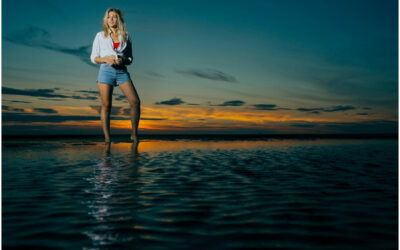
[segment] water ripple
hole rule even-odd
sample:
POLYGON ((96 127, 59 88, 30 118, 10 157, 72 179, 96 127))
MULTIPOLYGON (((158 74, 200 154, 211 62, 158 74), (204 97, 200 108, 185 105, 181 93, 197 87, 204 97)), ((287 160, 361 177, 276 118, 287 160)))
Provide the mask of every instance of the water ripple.
POLYGON ((116 143, 111 145, 89 142, 70 142, 66 143, 48 142, 36 143, 23 147, 12 146, 3 148, 3 245, 7 248, 59 248, 76 249, 131 248, 136 245, 139 249, 165 248, 170 249, 203 248, 228 249, 232 248, 303 249, 395 249, 397 245, 397 140, 358 140, 274 141, 227 142, 223 141, 198 142, 190 141, 149 141, 138 144, 116 143))

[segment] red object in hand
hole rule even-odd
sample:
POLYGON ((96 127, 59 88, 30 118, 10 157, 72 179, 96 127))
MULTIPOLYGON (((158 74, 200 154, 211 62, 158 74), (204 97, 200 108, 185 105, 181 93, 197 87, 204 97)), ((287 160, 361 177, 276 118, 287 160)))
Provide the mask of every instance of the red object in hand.
POLYGON ((114 49, 117 49, 120 43, 119 42, 117 43, 113 43, 114 45, 114 49))

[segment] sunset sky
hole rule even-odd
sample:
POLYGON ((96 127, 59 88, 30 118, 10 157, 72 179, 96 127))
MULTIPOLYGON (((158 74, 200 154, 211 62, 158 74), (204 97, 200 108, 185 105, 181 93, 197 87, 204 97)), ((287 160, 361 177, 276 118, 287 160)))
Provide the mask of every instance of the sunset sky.
MULTIPOLYGON (((101 21, 107 7, 120 8, 125 14, 124 19, 133 41, 133 64, 127 67, 141 100, 141 117, 138 133, 259 133, 263 134, 342 133, 397 133, 398 115, 398 1, 332 0, 287 0, 207 1, 203 0, 177 1, 122 1, 32 0, 20 1, 2 0, 2 134, 102 134, 99 112, 100 102, 96 81, 99 67, 90 62, 91 46, 96 33, 102 29, 101 21)), ((112 135, 130 132, 129 105, 118 86, 114 89, 111 121, 112 135)))

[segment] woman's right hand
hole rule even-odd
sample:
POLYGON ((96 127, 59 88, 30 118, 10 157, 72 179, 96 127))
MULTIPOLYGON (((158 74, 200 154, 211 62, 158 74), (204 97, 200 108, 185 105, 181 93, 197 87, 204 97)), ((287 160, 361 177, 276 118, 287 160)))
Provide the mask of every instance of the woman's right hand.
POLYGON ((106 63, 111 66, 113 66, 115 63, 115 57, 114 55, 110 55, 110 56, 103 57, 105 63, 106 63))

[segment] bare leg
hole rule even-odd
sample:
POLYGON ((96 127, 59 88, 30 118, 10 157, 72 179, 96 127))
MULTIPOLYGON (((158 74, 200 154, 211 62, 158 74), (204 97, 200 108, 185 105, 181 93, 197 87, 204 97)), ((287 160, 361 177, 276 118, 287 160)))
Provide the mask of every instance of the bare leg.
POLYGON ((131 139, 136 142, 138 141, 137 137, 138 131, 138 127, 140 116, 140 100, 138 96, 137 92, 132 82, 130 80, 129 82, 125 82, 119 85, 120 88, 127 98, 131 108, 130 114, 132 127, 132 132, 131 139))
POLYGON ((101 116, 102 126, 105 138, 105 142, 110 142, 110 116, 112 104, 112 100, 113 86, 108 84, 102 83, 98 83, 98 88, 99 86, 101 100, 102 104, 101 109, 101 116))

